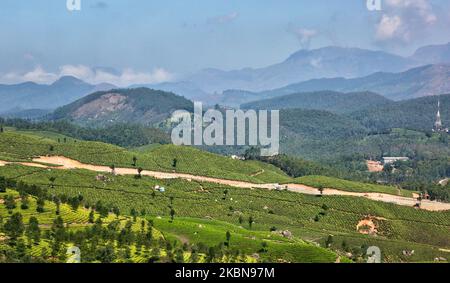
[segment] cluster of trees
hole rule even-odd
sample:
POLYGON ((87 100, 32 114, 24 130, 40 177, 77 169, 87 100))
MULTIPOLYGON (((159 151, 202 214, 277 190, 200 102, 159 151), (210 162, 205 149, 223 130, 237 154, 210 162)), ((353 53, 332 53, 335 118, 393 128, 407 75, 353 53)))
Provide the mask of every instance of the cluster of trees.
MULTIPOLYGON (((100 262, 104 263, 117 262, 133 262, 133 254, 150 262, 171 262, 180 263, 186 261, 197 263, 202 255, 207 263, 221 261, 225 255, 228 261, 241 261, 245 258, 239 249, 233 249, 231 242, 231 233, 227 232, 224 236, 224 241, 215 246, 208 246, 202 243, 190 245, 153 237, 153 221, 141 219, 139 224, 138 215, 146 216, 145 209, 139 213, 134 209, 130 210, 131 219, 124 224, 119 221, 120 210, 116 207, 106 205, 99 201, 93 205, 88 204, 81 195, 73 197, 49 195, 47 191, 34 185, 29 185, 0 177, 0 192, 5 192, 7 187, 19 192, 20 200, 15 199, 11 194, 4 197, 4 204, 10 214, 6 219, 0 218, 0 232, 7 236, 8 249, 0 248, 0 262, 64 262, 68 259, 67 248, 71 246, 77 246, 82 252, 82 262, 100 262), (87 221, 88 226, 83 229, 72 230, 60 215, 60 206, 63 203, 69 204, 75 212, 81 206, 91 209, 87 221), (55 202, 55 218, 50 228, 41 228, 39 221, 39 214, 45 211, 45 200, 55 202), (36 216, 31 217, 26 224, 20 212, 12 213, 19 203, 22 210, 29 209, 29 196, 37 198, 36 216), (48 247, 43 247, 40 255, 31 255, 31 249, 35 246, 41 245, 43 241, 49 243, 48 247), (107 224, 103 222, 110 213, 114 213, 118 219, 107 224), (140 229, 136 229, 133 225, 139 225, 140 229), (186 254, 190 254, 187 260, 186 254)), ((174 198, 170 198, 170 210, 171 222, 174 222, 175 211, 173 205, 174 198)), ((249 221, 250 229, 254 219, 250 216, 249 221)), ((267 244, 263 247, 267 251, 267 244)))
POLYGON ((116 124, 104 127, 92 128, 79 126, 64 120, 44 122, 36 122, 20 119, 4 119, 0 118, 0 125, 13 127, 24 130, 32 130, 49 131, 58 133, 79 139, 104 142, 124 147, 136 147, 156 143, 165 144, 170 143, 170 138, 167 133, 159 129, 151 128, 136 124, 116 124))

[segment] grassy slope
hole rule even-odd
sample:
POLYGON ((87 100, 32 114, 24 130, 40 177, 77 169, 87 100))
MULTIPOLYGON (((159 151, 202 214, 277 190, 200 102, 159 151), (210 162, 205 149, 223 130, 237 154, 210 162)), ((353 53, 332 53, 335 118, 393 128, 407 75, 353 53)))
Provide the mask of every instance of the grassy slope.
MULTIPOLYGON (((345 239, 350 243, 376 244, 384 249, 386 260, 401 260, 401 250, 414 248, 419 260, 432 260, 440 254, 438 248, 450 248, 450 237, 448 233, 450 226, 450 212, 427 212, 380 202, 376 202, 360 198, 331 196, 317 197, 288 192, 231 188, 213 184, 192 182, 180 180, 157 180, 146 177, 138 180, 130 176, 107 176, 111 179, 106 182, 95 181, 95 172, 79 170, 62 171, 58 170, 48 170, 14 165, 0 167, 0 175, 5 176, 49 188, 50 192, 75 196, 81 193, 87 202, 94 203, 99 199, 108 204, 117 205, 123 213, 129 213, 131 208, 146 209, 148 215, 168 217, 170 197, 174 198, 173 204, 177 218, 215 219, 245 228, 244 232, 253 231, 266 235, 272 226, 280 230, 290 230, 294 235, 304 239, 322 243, 329 234, 334 235, 336 239, 345 239), (375 237, 362 235, 356 232, 356 226, 367 214, 388 219, 380 222, 379 235, 375 237), (163 185, 167 189, 166 193, 157 193, 152 197, 151 188, 156 184, 163 185), (50 189, 48 179, 51 175, 56 177, 55 189, 50 189), (251 215, 255 222, 250 231, 247 221, 251 215), (223 200, 225 189, 229 192, 223 200), (239 222, 239 215, 242 215, 242 223, 239 222), (325 211, 324 204, 329 208, 325 211), (391 244, 395 241, 396 245, 391 244)), ((224 237, 222 232, 217 232, 218 237, 224 237)), ((176 227, 167 231, 176 231, 176 227)), ((196 239, 188 237, 191 242, 196 239)))
MULTIPOLYGON (((2 203, 0 206, 0 217, 2 217, 4 222, 11 215, 17 212, 22 215, 24 224, 27 225, 31 216, 37 217, 42 235, 44 231, 51 229, 54 219, 57 217, 56 212, 56 206, 53 202, 45 201, 44 212, 40 213, 36 212, 36 199, 32 197, 29 197, 29 208, 25 210, 20 208, 21 203, 18 192, 13 190, 7 190, 7 193, 0 193, 0 199, 2 199, 9 194, 16 198, 16 208, 9 212, 2 203)), ((61 204, 60 209, 60 215, 70 231, 75 231, 78 229, 83 229, 91 225, 88 222, 90 210, 83 208, 78 208, 75 212, 68 204, 61 204)), ((51 246, 49 239, 41 239, 38 245, 34 245, 31 247, 30 254, 35 257, 40 257, 44 253, 49 253, 51 246)), ((107 217, 102 219, 103 225, 106 226, 113 221, 119 220, 122 227, 124 226, 127 221, 131 220, 131 217, 127 216, 116 217, 111 214, 107 217)), ((133 262, 141 262, 145 260, 145 258, 139 254, 136 253, 136 247, 132 246, 131 249, 131 258, 133 262)), ((131 228, 135 231, 139 231, 142 218, 138 218, 131 228)), ((152 232, 155 239, 163 237, 163 233, 154 228, 153 227, 152 232)), ((0 241, 0 250, 7 250, 12 248, 4 242, 0 241)), ((98 218, 99 214, 94 211, 94 219, 98 218)), ((73 243, 66 243, 67 247, 73 245, 73 243)), ((26 237, 22 238, 27 242, 26 237)))
POLYGON ((228 179, 239 180, 257 183, 277 183, 286 182, 290 180, 281 170, 273 166, 253 161, 244 162, 205 152, 189 147, 179 147, 171 145, 157 147, 144 153, 129 151, 123 148, 99 142, 91 142, 68 139, 66 143, 58 143, 57 139, 62 136, 49 133, 45 138, 45 132, 39 132, 36 137, 28 132, 23 134, 19 132, 7 132, 0 135, 0 159, 10 161, 30 160, 33 156, 48 155, 62 155, 86 163, 102 165, 114 165, 118 167, 128 167, 132 168, 133 156, 138 157, 137 166, 145 169, 172 172, 174 168, 172 166, 173 160, 177 159, 177 172, 228 179))
POLYGON ((162 219, 156 219, 155 226, 159 229, 166 231, 166 237, 171 234, 176 239, 188 240, 193 243, 197 244, 201 242, 210 245, 215 245, 220 242, 225 240, 225 235, 228 230, 231 234, 230 247, 237 248, 245 253, 250 254, 261 249, 261 244, 264 240, 268 245, 268 252, 260 252, 261 259, 266 260, 297 262, 300 261, 305 263, 310 262, 320 263, 321 262, 334 262, 336 259, 336 254, 328 250, 307 243, 296 238, 290 239, 285 238, 278 234, 265 231, 253 231, 225 222, 213 220, 186 218, 177 218, 174 223, 169 223, 166 217, 162 219))
MULTIPOLYGON (((238 249, 249 256, 259 251, 263 241, 269 244, 268 252, 260 252, 261 260, 270 260, 275 261, 281 258, 288 261, 301 262, 335 262, 337 255, 330 251, 304 242, 297 238, 287 239, 279 235, 268 232, 253 231, 242 228, 235 225, 219 221, 187 218, 177 218, 175 222, 171 223, 168 218, 155 218, 153 233, 155 239, 162 237, 183 243, 188 242, 196 244, 203 243, 209 246, 213 246, 225 241, 225 235, 228 230, 232 236, 232 248, 238 249)), ((9 214, 4 205, 0 204, 0 215, 4 220, 17 211, 22 214, 24 223, 28 223, 30 217, 34 216, 38 219, 41 229, 45 230, 50 229, 53 221, 56 217, 56 208, 53 202, 46 202, 44 213, 36 213, 36 202, 35 198, 30 198, 30 208, 25 210, 20 209, 20 199, 16 200, 17 207, 9 214)), ((83 208, 73 211, 68 205, 62 204, 60 210, 60 215, 71 230, 88 227, 89 210, 83 208)), ((42 240, 38 246, 33 247, 32 255, 39 256, 44 248, 49 248, 48 240, 42 240)), ((117 219, 114 215, 111 215, 103 219, 104 226, 117 219)), ((7 195, 19 196, 16 191, 9 190, 5 193, 0 193, 0 199, 7 195)), ((138 262, 146 260, 141 255, 132 254, 133 261, 138 262)), ((132 227, 136 232, 140 229, 141 218, 140 217, 132 227)), ((122 225, 131 218, 122 215, 119 219, 122 225)), ((9 248, 0 241, 0 249, 9 248)), ((251 257, 247 257, 247 261, 252 261, 251 257)), ((95 218, 99 217, 96 212, 95 218)))
POLYGON ((381 193, 404 196, 408 197, 412 197, 413 192, 411 191, 401 189, 391 186, 377 185, 344 180, 330 177, 322 176, 306 176, 295 179, 295 182, 301 184, 317 188, 321 187, 326 188, 352 192, 381 193))
POLYGON ((254 161, 238 161, 222 156, 206 152, 190 147, 181 147, 170 145, 156 146, 146 149, 131 151, 115 146, 103 143, 82 141, 68 138, 66 143, 57 143, 58 138, 63 142, 64 136, 49 132, 29 132, 8 132, 0 135, 0 160, 12 161, 29 160, 34 156, 45 155, 63 155, 86 163, 102 165, 109 165, 113 164, 117 167, 132 167, 133 156, 138 157, 137 166, 145 169, 172 172, 174 168, 172 166, 173 160, 177 159, 176 171, 183 173, 259 183, 283 183, 296 182, 316 187, 320 185, 345 191, 360 192, 377 192, 398 195, 411 196, 410 192, 392 187, 353 182, 325 177, 308 176, 294 180, 274 166, 265 163, 254 161), (53 146, 53 151, 50 151, 50 146, 53 146))

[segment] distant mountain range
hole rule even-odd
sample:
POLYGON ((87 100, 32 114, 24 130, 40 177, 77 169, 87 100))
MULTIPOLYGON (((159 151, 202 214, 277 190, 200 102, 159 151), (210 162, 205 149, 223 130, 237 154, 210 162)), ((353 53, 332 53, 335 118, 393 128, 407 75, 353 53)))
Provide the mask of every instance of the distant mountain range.
MULTIPOLYGON (((201 101, 208 105, 219 104, 235 107, 250 102, 296 93, 328 90, 340 92, 364 92, 369 91, 381 94, 389 99, 401 100, 450 92, 450 44, 426 46, 417 50, 412 56, 404 57, 380 51, 373 51, 356 48, 328 47, 312 50, 301 50, 291 55, 283 62, 262 68, 247 68, 239 70, 226 71, 215 69, 206 69, 186 77, 182 81, 148 85, 134 85, 129 87, 147 87, 168 92, 172 92, 191 100, 201 101)), ((93 85, 72 77, 63 77, 49 86, 30 82, 13 85, 0 85, 0 113, 20 113, 24 110, 49 110, 68 104, 87 95, 98 91, 114 89, 115 85, 107 84, 93 85)))
POLYGON ((349 113, 364 109, 378 107, 385 105, 390 104, 392 101, 378 94, 370 92, 341 93, 332 91, 319 91, 321 92, 297 93, 270 99, 258 101, 242 105, 241 108, 246 109, 266 109, 270 110, 275 109, 299 109, 322 110, 340 114, 345 113, 349 113))
POLYGON ((305 92, 313 92, 327 90, 342 92, 362 92, 369 91, 381 94, 389 99, 396 100, 404 100, 426 96, 448 93, 450 92, 450 65, 428 65, 415 68, 399 73, 388 73, 380 72, 365 77, 352 79, 339 78, 323 79, 316 79, 286 86, 278 89, 256 93, 237 91, 227 91, 222 95, 221 104, 228 105, 231 100, 233 104, 243 104, 263 99, 273 98, 296 93, 305 92))
POLYGON ((145 88, 135 88, 97 92, 87 96, 72 103, 57 109, 49 118, 55 120, 66 119, 81 124, 91 126, 98 126, 121 123, 137 123, 145 125, 152 126, 161 122, 170 117, 171 113, 176 110, 183 110, 193 111, 193 103, 183 97, 171 93, 145 88))
MULTIPOLYGON (((312 50, 301 50, 291 55, 283 62, 259 69, 247 68, 237 70, 225 71, 217 69, 206 69, 184 78, 181 88, 179 83, 166 83, 161 86, 156 85, 150 86, 157 89, 168 90, 192 99, 206 101, 210 104, 219 103, 229 106, 238 106, 243 103, 263 99, 268 97, 258 97, 260 93, 268 90, 284 88, 286 86, 312 80, 318 79, 318 86, 311 89, 295 90, 300 91, 334 90, 347 92, 352 91, 374 91, 393 99, 406 99, 429 94, 419 91, 412 96, 389 89, 387 94, 373 89, 365 89, 370 86, 361 85, 361 88, 350 89, 343 89, 325 88, 320 86, 321 79, 344 80, 362 78, 380 73, 394 74, 401 73, 426 65, 441 65, 450 64, 450 43, 442 45, 433 45, 420 48, 411 56, 404 57, 380 51, 375 51, 356 48, 328 47, 312 50), (242 93, 246 98, 241 98, 242 93), (189 88, 184 87, 188 84, 189 88)), ((431 94, 435 93, 437 85, 431 82, 433 86, 430 90, 431 94)), ((286 92, 282 94, 290 94, 294 92, 286 92)), ((384 84, 380 80, 379 84, 384 84)))
POLYGON ((31 82, 13 85, 0 85, 0 112, 19 112, 23 110, 36 109, 53 109, 72 102, 88 94, 98 91, 113 89, 117 87, 110 84, 106 84, 92 85, 82 81, 74 77, 67 76, 61 78, 50 85, 38 84, 31 82))
POLYGON ((379 51, 374 51, 355 48, 327 47, 314 50, 302 50, 293 54, 283 62, 263 68, 257 69, 246 68, 241 70, 225 71, 214 69, 206 69, 185 79, 192 82, 202 89, 210 93, 219 92, 229 89, 241 89, 251 91, 261 91, 285 86, 294 82, 299 82, 317 78, 331 78, 336 77, 353 78, 368 75, 379 71, 392 72, 396 72, 403 71, 418 65, 418 62, 407 58, 379 51))

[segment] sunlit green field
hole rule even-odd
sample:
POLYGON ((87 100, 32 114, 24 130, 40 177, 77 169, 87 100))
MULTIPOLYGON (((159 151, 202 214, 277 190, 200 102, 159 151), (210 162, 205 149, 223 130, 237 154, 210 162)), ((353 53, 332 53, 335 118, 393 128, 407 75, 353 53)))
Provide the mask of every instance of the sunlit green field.
MULTIPOLYGON (((232 232, 231 245, 245 253, 245 261, 251 261, 251 255, 261 250, 262 242, 268 242, 267 251, 259 252, 259 260, 305 262, 334 262, 339 254, 342 261, 349 257, 357 261, 364 261, 365 250, 369 246, 378 246, 382 249, 384 262, 412 262, 433 261, 438 257, 447 258, 450 245, 450 212, 432 212, 360 198, 337 196, 313 196, 284 191, 254 190, 229 187, 215 184, 177 179, 169 180, 159 180, 147 177, 105 175, 106 179, 98 180, 97 173, 85 170, 64 170, 35 168, 18 165, 0 166, 0 176, 45 188, 53 195, 72 197, 82 195, 87 206, 92 206, 99 200, 111 207, 118 207, 123 215, 131 215, 131 209, 138 211, 143 218, 153 220, 156 229, 169 239, 182 243, 215 245, 223 243, 226 231, 232 232), (359 221, 376 216, 377 232, 371 235, 362 234, 357 229, 359 221), (280 236, 280 231, 288 231, 293 235, 291 239, 280 236), (162 193, 152 189, 157 185, 165 187, 166 191, 162 193), (174 222, 169 222, 171 206, 174 210, 174 222), (415 250, 414 256, 405 256, 404 251, 415 250)), ((184 172, 192 174, 263 183, 282 183, 295 182, 317 187, 323 187, 358 192, 377 192, 408 196, 412 193, 391 187, 358 183, 318 176, 309 176, 293 180, 275 167, 258 162, 245 162, 207 153, 188 147, 160 146, 133 151, 101 143, 80 141, 45 133, 30 133, 8 132, 0 135, 0 160, 29 161, 33 156, 46 155, 63 155, 86 163, 133 167, 133 156, 137 156, 137 166, 152 170, 184 172), (177 166, 173 168, 173 159, 177 159, 177 166)), ((82 224, 89 211, 80 210, 73 214, 68 207, 64 217, 76 227, 76 223, 82 224)), ((43 213, 40 217, 52 222, 52 215, 43 213)))

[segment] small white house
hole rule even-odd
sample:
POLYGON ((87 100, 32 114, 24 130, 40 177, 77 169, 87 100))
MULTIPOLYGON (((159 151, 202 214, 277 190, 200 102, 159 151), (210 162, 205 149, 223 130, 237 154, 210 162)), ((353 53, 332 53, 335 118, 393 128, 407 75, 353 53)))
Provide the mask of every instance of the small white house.
POLYGON ((411 160, 407 157, 383 157, 383 163, 386 164, 392 164, 398 161, 407 161, 411 160))

